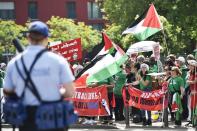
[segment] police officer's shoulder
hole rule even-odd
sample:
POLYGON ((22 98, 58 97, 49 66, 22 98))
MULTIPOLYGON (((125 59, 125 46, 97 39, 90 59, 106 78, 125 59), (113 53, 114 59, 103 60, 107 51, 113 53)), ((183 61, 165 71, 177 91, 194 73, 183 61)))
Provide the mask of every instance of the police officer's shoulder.
POLYGON ((62 56, 58 54, 52 52, 48 52, 48 56, 50 59, 51 60, 55 61, 59 63, 63 63, 61 62, 65 63, 66 61, 66 59, 62 56))
POLYGON ((7 69, 12 70, 15 68, 15 62, 19 60, 20 59, 22 54, 21 53, 19 54, 10 60, 7 65, 6 69, 9 70, 7 69))
POLYGON ((9 61, 8 66, 11 65, 12 65, 17 61, 20 59, 21 59, 22 54, 21 53, 17 55, 15 57, 9 61))

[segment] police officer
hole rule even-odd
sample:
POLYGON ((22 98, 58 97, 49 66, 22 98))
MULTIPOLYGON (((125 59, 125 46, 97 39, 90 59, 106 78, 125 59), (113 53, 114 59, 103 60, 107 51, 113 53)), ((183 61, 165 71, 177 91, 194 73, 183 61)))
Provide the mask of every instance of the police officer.
MULTIPOLYGON (((30 75, 35 86, 42 99, 46 101, 54 101, 59 100, 62 96, 67 97, 72 97, 74 93, 73 82, 74 78, 67 62, 64 58, 58 55, 51 52, 44 52, 38 60, 33 68, 32 72, 30 75), (61 91, 59 90, 61 86, 61 91)), ((7 67, 4 85, 4 94, 7 95, 14 93, 18 96, 20 96, 24 88, 24 97, 23 102, 27 109, 27 118, 23 126, 20 126, 19 129, 21 131, 39 131, 35 123, 35 116, 36 108, 40 103, 38 100, 29 89, 24 87, 24 80, 20 76, 16 69, 15 62, 19 63, 19 69, 23 72, 23 67, 20 58, 21 58, 21 54, 14 58, 9 62, 7 67)), ((27 36, 30 45, 26 49, 22 54, 23 58, 28 71, 35 57, 41 50, 45 49, 48 43, 49 31, 47 25, 40 21, 36 21, 30 24, 27 36)), ((62 131, 65 129, 54 129, 54 131, 62 131)))

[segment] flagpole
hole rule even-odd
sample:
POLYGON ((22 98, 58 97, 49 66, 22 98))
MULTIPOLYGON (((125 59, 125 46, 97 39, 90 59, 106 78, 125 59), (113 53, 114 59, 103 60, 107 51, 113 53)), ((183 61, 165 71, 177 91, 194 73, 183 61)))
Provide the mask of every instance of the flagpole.
POLYGON ((162 29, 162 32, 164 40, 164 44, 166 47, 166 48, 167 53, 165 54, 169 55, 170 54, 167 43, 166 38, 166 36, 164 32, 164 29, 162 29))

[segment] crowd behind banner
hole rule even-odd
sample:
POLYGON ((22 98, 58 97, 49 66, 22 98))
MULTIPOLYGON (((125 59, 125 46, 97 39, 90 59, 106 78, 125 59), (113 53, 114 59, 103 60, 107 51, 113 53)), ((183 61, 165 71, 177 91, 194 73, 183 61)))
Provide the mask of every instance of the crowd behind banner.
MULTIPOLYGON (((125 114, 124 107, 129 105, 131 110, 130 115, 134 123, 142 122, 142 125, 152 125, 152 121, 158 121, 162 120, 160 112, 163 112, 163 108, 168 108, 170 115, 170 121, 175 123, 175 125, 182 125, 182 121, 186 120, 194 126, 196 126, 197 110, 197 64, 196 60, 194 56, 190 54, 185 58, 181 56, 177 57, 172 54, 168 56, 162 64, 158 59, 157 61, 153 55, 146 58, 142 55, 132 54, 129 59, 125 64, 121 66, 122 71, 111 77, 105 80, 101 81, 97 83, 93 83, 82 89, 77 89, 77 93, 73 99, 75 108, 78 111, 81 118, 79 122, 83 124, 98 124, 97 117, 99 115, 99 121, 103 124, 113 124, 114 118, 113 113, 115 117, 115 121, 121 121, 125 120, 125 114), (128 87, 129 99, 125 94, 125 89, 126 85, 128 87), (163 87, 163 83, 167 83, 167 85, 163 87), (153 98, 152 94, 157 94, 153 98), (88 94, 90 96, 84 96, 88 94), (157 114, 157 117, 154 115, 157 114), (126 102, 128 99, 128 103, 126 102)), ((91 61, 86 57, 82 65, 78 63, 70 66, 72 66, 73 73, 75 76, 91 61)), ((5 66, 6 66, 3 62, 1 65, 1 81, 3 81, 5 66)))
MULTIPOLYGON (((157 119, 158 121, 162 119, 158 112, 163 112, 163 108, 168 108, 170 115, 170 121, 179 126, 182 125, 182 121, 186 120, 190 123, 196 126, 196 119, 197 111, 196 113, 197 101, 197 75, 196 71, 197 67, 197 63, 194 56, 190 54, 185 58, 181 56, 177 57, 172 54, 168 56, 162 64, 160 60, 156 60, 154 56, 152 55, 146 58, 142 55, 132 54, 126 64, 121 67, 122 71, 111 77, 101 82, 95 83, 86 87, 88 88, 98 88, 98 86, 103 85, 107 88, 107 92, 109 104, 109 109, 110 113, 106 116, 99 115, 99 114, 91 115, 82 115, 81 124, 93 124, 97 123, 96 119, 98 115, 99 117, 99 121, 104 124, 112 124, 113 120, 113 113, 115 117, 115 121, 120 121, 125 120, 124 106, 126 106, 124 98, 125 98, 124 87, 128 86, 129 90, 130 98, 126 98, 131 109, 130 115, 134 123, 142 122, 142 125, 152 125, 152 121, 156 119, 154 117, 155 109, 158 115, 157 119), (153 97, 155 98, 149 96, 144 100, 142 94, 154 94, 155 91, 157 95, 153 97), (165 90, 163 84, 165 83, 165 90), (152 100, 148 101, 147 98, 152 100), (160 94, 157 92, 162 92, 160 94), (141 105, 144 104, 145 106, 141 105)), ((78 63, 73 65, 73 72, 75 75, 82 70, 84 66, 88 64, 90 60, 86 58, 82 66, 78 63)))

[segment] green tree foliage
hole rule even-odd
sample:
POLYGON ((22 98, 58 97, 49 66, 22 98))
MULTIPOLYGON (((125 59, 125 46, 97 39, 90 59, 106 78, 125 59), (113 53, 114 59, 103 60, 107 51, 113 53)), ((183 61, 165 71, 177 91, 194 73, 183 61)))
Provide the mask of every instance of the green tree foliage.
MULTIPOLYGON (((25 28, 22 26, 16 24, 15 22, 11 21, 4 21, 0 20, 0 50, 1 58, 3 53, 15 53, 15 49, 13 45, 12 44, 12 40, 17 37, 21 37, 22 38, 22 34, 21 32, 25 31, 25 28)), ((22 39, 23 45, 25 43, 25 39, 22 39)))
POLYGON ((47 23, 49 25, 50 29, 51 37, 50 36, 50 41, 57 41, 62 40, 60 41, 65 41, 77 38, 81 38, 82 40, 83 49, 90 49, 100 42, 101 38, 99 37, 101 37, 98 31, 94 30, 93 30, 91 26, 88 26, 81 22, 79 22, 76 24, 73 20, 64 18, 56 17, 53 16, 47 23))
MULTIPOLYGON (((79 22, 77 23, 72 20, 64 18, 56 17, 51 17, 51 18, 47 23, 50 28, 50 32, 51 36, 49 39, 51 41, 65 41, 77 38, 81 38, 82 39, 82 43, 83 49, 88 50, 92 49, 96 44, 100 43, 101 39, 101 37, 100 33, 96 30, 95 30, 90 26, 85 25, 83 22, 79 22)), ((5 53, 15 53, 15 49, 13 45, 12 44, 12 40, 17 37, 19 38, 21 43, 26 46, 28 43, 26 38, 24 37, 23 36, 24 33, 23 32, 27 31, 27 28, 30 23, 29 20, 26 24, 26 26, 17 25, 14 21, 6 21, 0 20, 0 59, 2 58, 2 54, 5 53)))
POLYGON ((104 30, 110 38, 111 40, 112 38, 113 42, 120 45, 124 48, 128 48, 131 43, 135 41, 137 41, 137 39, 131 35, 127 35, 124 37, 120 34, 122 34, 121 26, 120 25, 112 24, 110 26, 109 24, 105 30, 104 30))
MULTIPOLYGON (((162 16, 161 18, 164 28, 164 30, 168 47, 172 54, 173 53, 178 53, 191 52, 195 46, 197 42, 197 13, 196 15, 197 9, 197 4, 196 0, 172 0, 174 1, 166 0, 112 0, 104 0, 102 6, 108 20, 113 23, 110 28, 108 26, 107 32, 113 32, 113 30, 120 33, 134 21, 139 16, 149 7, 149 4, 154 3, 155 6, 159 15, 162 16), (117 27, 118 27, 120 31, 117 31, 117 27)), ((161 32, 148 39, 153 40, 159 40, 159 42, 163 43, 163 35, 161 32)), ((117 36, 116 40, 116 42, 118 38, 120 38, 118 42, 123 41, 123 44, 126 44, 123 39, 126 39, 123 37, 117 36)), ((131 37, 134 43, 135 41, 136 40, 131 37)), ((126 37, 130 39, 130 36, 126 36, 126 37)))

